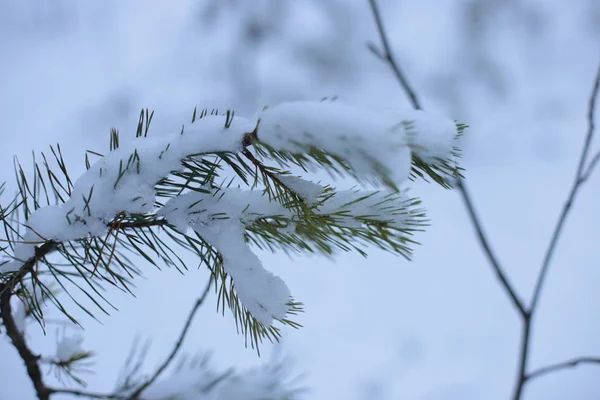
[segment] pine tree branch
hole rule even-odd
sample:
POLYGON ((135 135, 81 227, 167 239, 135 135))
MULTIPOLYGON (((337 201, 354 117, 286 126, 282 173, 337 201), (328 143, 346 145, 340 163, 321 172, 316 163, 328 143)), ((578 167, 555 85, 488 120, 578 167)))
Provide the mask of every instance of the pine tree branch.
POLYGON ((596 102, 600 86, 600 67, 599 65, 596 75, 588 104, 588 111, 587 115, 588 129, 586 137, 580 158, 575 179, 567 199, 566 203, 563 208, 556 225, 550 242, 547 250, 545 254, 541 269, 537 279, 529 311, 533 314, 535 312, 550 264, 565 222, 580 187, 587 179, 598 161, 598 154, 592 161, 586 172, 584 173, 587 156, 589 152, 591 142, 594 135, 595 127, 594 117, 596 102))
POLYGON ((537 369, 527 375, 526 378, 527 380, 531 380, 550 373, 559 371, 577 366, 581 364, 596 364, 600 365, 600 358, 586 357, 579 358, 575 358, 551 365, 537 369))
POLYGON ((41 369, 38 363, 40 357, 35 355, 28 346, 22 334, 19 330, 13 317, 12 312, 11 299, 13 290, 3 283, 0 287, 0 315, 6 330, 7 335, 18 352, 26 367, 27 372, 33 384, 38 400, 49 400, 51 392, 51 390, 44 385, 41 369))
POLYGON ((174 359, 181 347, 195 315, 205 300, 213 283, 212 277, 211 277, 202 295, 196 301, 189 314, 185 324, 175 345, 171 352, 165 360, 159 367, 152 377, 135 390, 128 398, 128 400, 138 400, 141 393, 156 381, 174 359))
POLYGON ((418 110, 422 109, 419 101, 414 91, 405 77, 392 52, 391 48, 378 6, 377 0, 369 0, 371 10, 375 20, 379 35, 383 48, 383 52, 379 50, 376 46, 371 43, 368 44, 369 49, 379 58, 386 62, 392 69, 398 81, 409 98, 413 108, 418 110))
POLYGON ((497 258, 493 252, 486 236, 483 231, 482 225, 476 212, 471 198, 467 188, 462 180, 457 180, 457 188, 462 197, 473 226, 474 226, 479 242, 483 249, 503 288, 512 302, 514 306, 522 317, 526 317, 527 312, 522 300, 520 300, 513 287, 509 281, 497 258))

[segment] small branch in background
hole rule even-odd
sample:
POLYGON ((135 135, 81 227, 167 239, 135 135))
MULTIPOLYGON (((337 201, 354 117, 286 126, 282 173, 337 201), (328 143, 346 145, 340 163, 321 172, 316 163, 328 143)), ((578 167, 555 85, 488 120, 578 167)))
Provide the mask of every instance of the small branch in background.
POLYGON ((526 378, 530 380, 537 378, 546 374, 566 369, 575 367, 581 364, 596 364, 600 365, 600 358, 582 357, 578 358, 572 359, 555 364, 543 367, 528 374, 526 378))
MULTIPOLYGON (((524 386, 527 381, 545 374, 562 370, 583 363, 600 363, 600 359, 592 358, 580 358, 541 368, 531 373, 526 372, 530 344, 533 315, 536 309, 553 254, 556 247, 565 222, 579 188, 590 176, 596 166, 600 161, 600 151, 595 155, 586 167, 586 162, 595 128, 594 121, 594 115, 597 98, 600 90, 600 66, 599 66, 590 96, 587 116, 588 130, 579 162, 576 177, 565 205, 560 215, 551 240, 545 255, 540 272, 537 279, 530 307, 525 306, 523 301, 519 299, 514 288, 510 283, 496 256, 495 256, 483 231, 482 225, 476 213, 470 195, 463 180, 458 181, 457 188, 467 209, 471 221, 476 231, 478 239, 504 290, 519 313, 523 324, 519 352, 518 376, 512 398, 516 400, 521 400, 524 386)), ((421 109, 420 104, 393 56, 390 47, 376 0, 369 0, 370 7, 376 24, 383 47, 383 52, 373 44, 368 42, 368 48, 380 59, 387 63, 394 72, 397 79, 412 103, 415 109, 421 109)))
POLYGON ((542 265, 535 287, 530 307, 530 311, 533 315, 535 311, 551 261, 567 217, 581 184, 587 180, 594 167, 598 161, 598 156, 594 157, 585 173, 585 165, 591 142, 594 135, 595 126, 594 123, 594 116, 596 101, 600 87, 600 67, 599 65, 588 104, 588 111, 587 116, 588 126, 588 130, 580 158, 575 179, 567 199, 556 225, 549 245, 544 257, 542 265))
MULTIPOLYGON (((584 182, 588 179, 594 167, 598 161, 598 154, 593 158, 586 171, 585 165, 590 146, 594 133, 595 128, 594 121, 594 114, 596 101, 600 87, 600 65, 596 74, 588 104, 588 111, 587 115, 588 129, 578 166, 576 176, 565 204, 561 212, 559 217, 543 260, 541 268, 536 281, 531 302, 524 320, 524 334, 521 341, 520 349, 519 378, 512 398, 515 400, 521 400, 524 386, 528 379, 534 375, 526 373, 526 369, 529 351, 531 324, 538 305, 543 285, 547 276, 553 255, 556 248, 565 223, 579 189, 584 182)), ((563 368, 547 367, 540 370, 546 373, 562 369, 563 368)))
POLYGON ((367 44, 368 48, 379 58, 386 62, 392 69, 398 81, 409 98, 413 108, 418 110, 422 109, 419 101, 414 91, 405 77, 399 65, 396 61, 393 55, 386 31, 382 20, 378 5, 376 0, 369 0, 371 10, 375 20, 379 35, 383 48, 383 52, 377 48, 374 44, 370 43, 367 44))
POLYGON ((195 315, 205 300, 212 285, 213 279, 211 277, 202 295, 198 298, 191 310, 184 326, 174 347, 169 355, 152 376, 152 377, 145 382, 128 397, 129 400, 135 400, 139 398, 140 394, 157 380, 174 359, 181 347, 195 315))

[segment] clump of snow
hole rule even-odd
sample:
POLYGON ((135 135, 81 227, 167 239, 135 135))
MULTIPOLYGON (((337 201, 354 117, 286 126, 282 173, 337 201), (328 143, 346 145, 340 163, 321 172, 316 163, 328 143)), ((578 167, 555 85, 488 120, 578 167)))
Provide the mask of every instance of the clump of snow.
POLYGON ((320 185, 295 176, 289 175, 283 175, 281 174, 277 176, 280 181, 288 188, 309 204, 314 204, 323 193, 324 193, 325 189, 324 187, 320 185))
POLYGON ((283 319, 288 311, 291 294, 285 282, 265 269, 260 260, 251 250, 245 239, 245 225, 265 216, 292 216, 291 212, 276 202, 270 200, 262 192, 233 189, 227 189, 213 193, 191 192, 172 199, 158 212, 184 232, 191 227, 216 249, 222 255, 224 268, 234 282, 236 293, 243 304, 257 320, 266 325, 270 325, 274 319, 283 319))
POLYGON ((448 118, 434 115, 420 110, 410 110, 408 118, 403 114, 404 125, 409 145, 415 154, 422 160, 428 163, 436 164, 441 160, 445 160, 451 157, 452 148, 457 134, 457 127, 454 121, 448 118))
POLYGON ((312 102, 311 101, 284 103, 268 108, 257 114, 259 120, 258 139, 276 149, 285 150, 297 153, 304 153, 313 146, 334 155, 341 157, 350 164, 358 177, 368 177, 380 175, 378 169, 383 168, 385 173, 393 182, 400 183, 408 178, 411 167, 411 152, 405 136, 387 115, 347 105, 337 101, 312 102))
POLYGON ((74 357, 80 354, 85 353, 81 346, 84 340, 83 336, 79 335, 75 335, 73 336, 65 336, 60 339, 57 344, 56 355, 58 361, 63 362, 68 362, 74 357))
POLYGON ((312 146, 342 158, 351 165, 354 173, 359 177, 385 176, 398 185, 407 179, 411 171, 412 152, 425 161, 435 163, 448 158, 451 154, 453 142, 457 133, 456 125, 450 119, 429 114, 419 110, 409 110, 399 113, 366 110, 336 101, 313 102, 309 101, 283 103, 263 110, 255 116, 260 122, 257 135, 259 140, 276 149, 290 151, 296 153, 306 153, 312 146))

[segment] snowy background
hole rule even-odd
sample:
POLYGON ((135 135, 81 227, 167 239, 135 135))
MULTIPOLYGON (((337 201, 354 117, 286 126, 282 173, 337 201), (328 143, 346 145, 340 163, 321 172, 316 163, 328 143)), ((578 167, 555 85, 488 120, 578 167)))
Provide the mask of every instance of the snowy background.
MULTIPOLYGON (((108 131, 112 125, 133 136, 140 108, 156 109, 152 136, 177 131, 195 107, 229 107, 249 116, 266 104, 336 95, 347 102, 372 107, 410 107, 389 70, 366 49, 365 41, 379 42, 366 0, 241 0, 160 2, 0 0, 0 180, 13 181, 12 155, 27 164, 33 151, 45 150, 48 144, 61 142, 73 176, 84 170, 83 151, 108 149, 108 131)), ((380 1, 395 53, 426 109, 441 112, 471 126, 463 142, 468 182, 492 244, 522 297, 528 298, 552 229, 573 178, 586 127, 586 105, 600 55, 600 3, 595 0, 462 0, 380 1)), ((297 318, 305 328, 285 331, 282 351, 305 378, 309 399, 507 399, 516 375, 519 322, 476 241, 458 194, 432 185, 418 183, 412 192, 423 199, 434 225, 417 238, 422 242, 412 263, 372 249, 368 260, 352 253, 332 260, 260 254, 266 268, 285 279, 295 298, 305 303, 306 313, 297 318)), ((600 176, 597 172, 583 188, 564 231, 542 298, 533 333, 531 368, 581 355, 600 355, 599 258, 600 216, 598 201, 600 176)), ((90 389, 109 392, 135 337, 152 337, 148 367, 160 361, 172 345, 191 306, 203 288, 207 274, 190 259, 190 271, 183 276, 174 270, 158 271, 144 264, 145 278, 137 280, 137 299, 115 291, 111 298, 119 310, 99 323, 85 318, 84 348, 98 352, 93 374, 86 376, 90 389)), ((247 367, 261 362, 236 333, 232 319, 216 314, 214 299, 198 314, 185 346, 188 351, 211 350, 216 365, 247 367)), ((540 378, 528 384, 525 399, 600 399, 600 369, 586 365, 540 378)), ((0 341, 0 400, 33 399, 32 387, 13 347, 0 341)), ((55 353, 55 332, 45 339, 33 323, 27 333, 36 352, 55 353)))

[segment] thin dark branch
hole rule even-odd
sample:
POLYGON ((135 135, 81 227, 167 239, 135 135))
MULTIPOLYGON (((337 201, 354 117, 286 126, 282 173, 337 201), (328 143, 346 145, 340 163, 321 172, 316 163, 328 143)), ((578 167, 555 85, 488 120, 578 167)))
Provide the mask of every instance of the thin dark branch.
POLYGON ((379 51, 373 45, 368 47, 373 51, 375 55, 387 62, 387 63, 392 69, 398 81, 408 96, 413 107, 418 110, 422 109, 419 100, 404 75, 392 52, 388 38, 376 0, 369 0, 371 10, 375 20, 379 35, 383 48, 383 52, 379 51))
POLYGON ((531 337, 532 320, 531 316, 528 312, 522 320, 523 324, 519 346, 518 366, 517 379, 513 391, 512 400, 521 400, 523 389, 527 381, 527 373, 528 355, 531 337))
POLYGON ((198 299, 192 308, 189 314, 185 324, 175 345, 170 354, 151 377, 137 389, 135 391, 129 398, 129 400, 134 400, 138 399, 141 393, 157 380, 174 359, 181 347, 195 315, 205 300, 208 294, 212 284, 212 277, 208 283, 202 295, 198 299))
POLYGON ((544 367, 538 369, 528 374, 525 379, 529 380, 534 379, 547 374, 574 367, 580 364, 596 364, 600 365, 600 358, 586 357, 581 357, 568 360, 558 363, 544 367))
POLYGON ((523 301, 519 299, 513 287, 509 281, 491 247, 483 230, 482 225, 476 212, 469 193, 462 180, 458 180, 456 187, 461 195, 472 223, 475 229, 479 241, 503 288, 522 317, 526 316, 526 310, 523 301))
POLYGON ((39 400, 49 400, 51 392, 44 384, 41 369, 38 363, 39 356, 35 355, 28 346, 22 334, 19 330, 13 317, 11 304, 12 290, 4 285, 0 285, 2 288, 0 298, 0 314, 7 334, 13 345, 17 350, 26 367, 27 372, 33 384, 37 396, 39 400))
POLYGON ((583 183, 589 178, 593 171, 596 166, 600 160, 600 152, 599 152, 594 155, 594 156, 588 165, 588 166, 585 172, 581 177, 580 182, 583 183))
MULTIPOLYGON (((585 164, 595 129, 594 120, 594 116, 596 101, 600 87, 600 67, 599 65, 589 100, 587 117, 588 125, 588 131, 582 151, 575 179, 567 199, 558 220, 544 258, 540 272, 537 279, 531 303, 529 310, 531 314, 535 313, 536 308, 550 264, 565 222, 575 198, 581 185, 589 175, 584 173, 585 164)), ((598 161, 592 161, 594 165, 598 161)))

